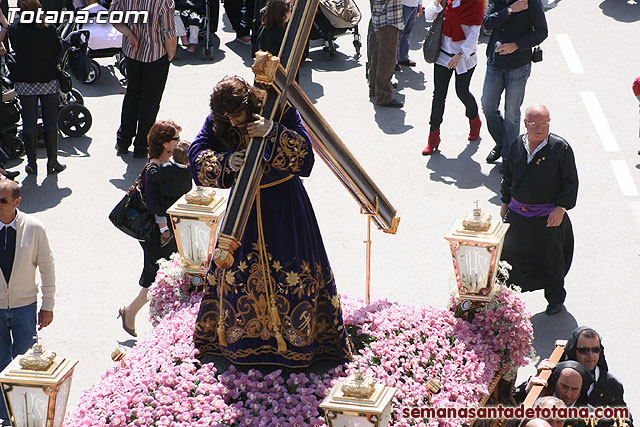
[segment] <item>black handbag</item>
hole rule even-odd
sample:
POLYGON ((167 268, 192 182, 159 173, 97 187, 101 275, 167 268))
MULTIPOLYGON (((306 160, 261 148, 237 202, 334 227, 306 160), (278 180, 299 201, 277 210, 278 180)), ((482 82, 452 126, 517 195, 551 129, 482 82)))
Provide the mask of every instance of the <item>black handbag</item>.
POLYGON ((445 6, 446 8, 446 0, 442 10, 435 19, 428 30, 426 36, 423 46, 423 53, 425 61, 429 63, 435 63, 437 60, 440 53, 442 28, 445 6))
POLYGON ((543 52, 540 46, 535 46, 532 51, 531 62, 535 63, 540 62, 543 60, 543 52))
POLYGON ((113 209, 109 215, 109 219, 115 226, 126 234, 140 241, 150 241, 155 224, 154 214, 147 208, 141 188, 143 175, 151 164, 147 164, 139 176, 119 203, 113 209))

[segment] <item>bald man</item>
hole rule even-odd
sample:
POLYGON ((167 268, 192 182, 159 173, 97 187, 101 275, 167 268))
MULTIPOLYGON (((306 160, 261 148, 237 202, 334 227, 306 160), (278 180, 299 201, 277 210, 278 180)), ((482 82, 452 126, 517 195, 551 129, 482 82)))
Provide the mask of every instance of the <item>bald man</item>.
POLYGON ((571 265, 574 247, 573 231, 567 212, 577 204, 578 178, 573 151, 566 140, 550 132, 550 112, 544 105, 535 105, 526 110, 524 122, 527 132, 516 139, 508 157, 501 187, 501 216, 510 226, 505 238, 502 256, 512 267, 508 283, 519 286, 524 292, 543 289, 547 303, 546 314, 551 315, 561 312, 566 296, 564 279, 571 265))

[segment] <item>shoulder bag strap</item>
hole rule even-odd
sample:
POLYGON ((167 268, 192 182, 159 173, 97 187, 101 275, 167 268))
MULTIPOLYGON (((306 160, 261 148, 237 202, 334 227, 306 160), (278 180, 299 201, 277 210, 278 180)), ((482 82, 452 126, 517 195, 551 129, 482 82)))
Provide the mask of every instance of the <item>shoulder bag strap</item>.
POLYGON ((127 191, 127 194, 131 194, 139 187, 141 188, 142 179, 143 175, 147 173, 148 169, 152 166, 152 162, 148 162, 144 167, 139 175, 131 186, 127 191))

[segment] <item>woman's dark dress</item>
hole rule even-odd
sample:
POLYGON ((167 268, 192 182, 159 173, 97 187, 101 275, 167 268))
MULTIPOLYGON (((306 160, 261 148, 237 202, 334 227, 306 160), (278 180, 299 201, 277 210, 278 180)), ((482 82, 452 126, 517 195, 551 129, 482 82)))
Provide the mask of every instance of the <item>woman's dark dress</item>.
MULTIPOLYGON (((282 118, 265 138, 267 142, 265 155, 266 167, 240 246, 234 254, 235 262, 228 270, 222 270, 211 264, 194 334, 194 342, 201 355, 222 355, 235 364, 273 364, 291 367, 305 367, 320 359, 350 360, 352 353, 351 344, 344 327, 339 296, 310 201, 299 177, 310 175, 314 159, 309 137, 296 109, 288 108, 282 118), (279 353, 268 296, 274 294, 286 349, 279 353), (219 341, 218 324, 221 305, 224 312, 224 344, 219 341), (269 261, 262 264, 262 255, 269 261), (265 282, 268 274, 272 279, 265 282)), ((234 186, 236 174, 228 168, 229 158, 234 149, 229 149, 214 135, 212 119, 210 115, 189 150, 189 158, 193 177, 197 185, 227 188, 234 186)), ((238 133, 237 141, 249 141, 238 133)))

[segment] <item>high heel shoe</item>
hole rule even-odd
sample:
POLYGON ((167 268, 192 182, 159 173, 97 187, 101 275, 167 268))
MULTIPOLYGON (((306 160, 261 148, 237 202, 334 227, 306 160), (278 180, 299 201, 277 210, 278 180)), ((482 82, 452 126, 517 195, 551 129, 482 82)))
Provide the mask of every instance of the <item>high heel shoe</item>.
POLYGON ((132 329, 126 326, 126 312, 124 308, 122 308, 118 311, 119 313, 117 317, 122 319, 122 328, 128 333, 134 337, 137 337, 137 334, 134 327, 134 329, 132 329))

